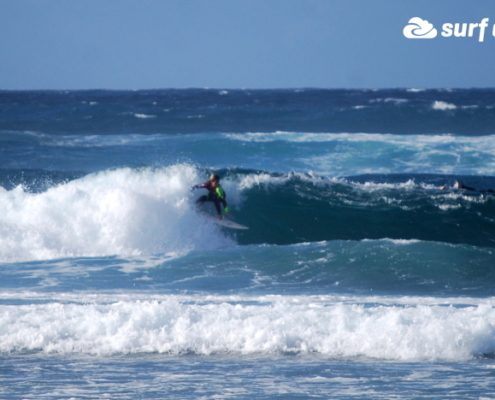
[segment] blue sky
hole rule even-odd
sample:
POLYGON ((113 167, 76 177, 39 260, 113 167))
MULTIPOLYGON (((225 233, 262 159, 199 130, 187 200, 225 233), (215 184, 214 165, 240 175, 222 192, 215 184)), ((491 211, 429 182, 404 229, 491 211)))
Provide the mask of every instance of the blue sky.
POLYGON ((427 88, 495 87, 495 37, 492 32, 495 21, 495 1, 489 0, 180 0, 0 0, 0 89, 139 89, 162 88, 293 88, 306 87, 329 88, 387 88, 394 87, 427 88), (483 18, 489 18, 483 42, 479 42, 479 28, 473 30, 473 37, 443 37, 440 32, 444 23, 480 23, 483 18), (435 39, 407 39, 402 31, 413 16, 428 20, 439 31, 435 39))

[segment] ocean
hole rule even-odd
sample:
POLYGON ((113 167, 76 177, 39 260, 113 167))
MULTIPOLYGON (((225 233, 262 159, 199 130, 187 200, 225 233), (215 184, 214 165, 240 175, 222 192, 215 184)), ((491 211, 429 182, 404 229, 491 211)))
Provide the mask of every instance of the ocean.
POLYGON ((185 89, 122 91, 0 91, 0 399, 425 399, 495 399, 495 132, 495 89, 293 90, 253 90, 185 89), (235 221, 249 227, 247 231, 227 229, 203 217, 194 202, 207 190, 190 188, 207 180, 211 173, 219 174, 235 221))

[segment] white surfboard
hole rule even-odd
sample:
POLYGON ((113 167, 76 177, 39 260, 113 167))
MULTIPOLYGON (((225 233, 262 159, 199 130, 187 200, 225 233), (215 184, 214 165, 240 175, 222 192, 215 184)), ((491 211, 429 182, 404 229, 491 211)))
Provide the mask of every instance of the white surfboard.
POLYGON ((227 228, 243 230, 249 229, 248 227, 237 223, 223 217, 223 219, 219 219, 218 216, 213 216, 213 215, 202 212, 201 211, 200 215, 205 218, 221 226, 227 227, 227 228))

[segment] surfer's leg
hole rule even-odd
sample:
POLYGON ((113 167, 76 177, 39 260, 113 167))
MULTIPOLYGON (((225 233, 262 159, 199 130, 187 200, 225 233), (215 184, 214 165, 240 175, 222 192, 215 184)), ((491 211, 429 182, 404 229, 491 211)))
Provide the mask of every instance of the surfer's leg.
POLYGON ((214 204, 217 211, 217 213, 220 217, 222 215, 220 205, 220 203, 218 199, 214 199, 212 200, 214 204))
POLYGON ((217 211, 217 213, 220 217, 222 215, 221 210, 220 203, 219 199, 209 194, 205 195, 204 195, 198 198, 196 202, 196 206, 201 206, 204 202, 209 201, 213 202, 217 211))
POLYGON ((202 195, 197 199, 195 204, 197 209, 201 211, 203 203, 209 200, 209 196, 207 195, 202 195))
POLYGON ((201 195, 198 199, 197 198, 196 205, 200 205, 206 201, 210 200, 208 195, 204 195, 202 196, 201 195))

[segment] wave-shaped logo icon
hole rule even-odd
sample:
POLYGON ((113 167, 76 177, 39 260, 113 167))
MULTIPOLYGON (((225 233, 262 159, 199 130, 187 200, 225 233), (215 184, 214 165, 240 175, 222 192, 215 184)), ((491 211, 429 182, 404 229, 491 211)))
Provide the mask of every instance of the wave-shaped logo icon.
POLYGON ((413 39, 431 39, 437 37, 437 31, 431 23, 418 17, 414 17, 409 20, 408 25, 404 26, 403 33, 406 38, 413 39))

